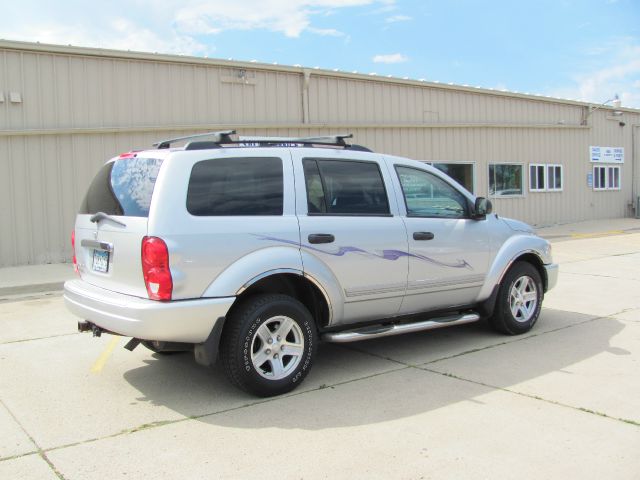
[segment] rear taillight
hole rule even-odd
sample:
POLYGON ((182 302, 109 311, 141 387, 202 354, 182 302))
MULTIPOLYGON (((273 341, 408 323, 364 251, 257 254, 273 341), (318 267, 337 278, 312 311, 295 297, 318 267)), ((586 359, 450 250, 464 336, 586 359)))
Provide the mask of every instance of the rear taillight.
POLYGON ((72 230, 71 238, 72 252, 72 258, 74 270, 74 272, 79 274, 79 272, 76 255, 75 246, 75 230, 72 230))
POLYGON ((167 245, 161 238, 145 236, 142 241, 142 255, 141 255, 143 275, 149 298, 153 300, 162 300, 166 301, 171 300, 173 284, 171 274, 169 267, 169 255, 167 245))

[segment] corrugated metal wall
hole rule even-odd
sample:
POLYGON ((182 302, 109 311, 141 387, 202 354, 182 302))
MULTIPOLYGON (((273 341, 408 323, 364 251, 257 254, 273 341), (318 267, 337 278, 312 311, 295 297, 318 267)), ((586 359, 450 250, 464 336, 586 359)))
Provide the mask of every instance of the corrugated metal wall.
POLYGON ((476 194, 488 194, 488 163, 521 163, 525 169, 525 197, 494 200, 495 210, 503 215, 517 217, 536 225, 629 215, 632 196, 632 124, 640 123, 638 112, 625 111, 622 118, 610 118, 611 110, 599 109, 588 117, 588 126, 579 125, 588 106, 569 102, 540 100, 533 98, 460 88, 373 78, 302 69, 71 48, 0 42, 0 257, 0 266, 69 261, 69 236, 77 208, 92 177, 104 160, 118 153, 150 145, 159 139, 226 127, 237 128, 241 134, 299 136, 352 132, 356 142, 379 151, 427 161, 475 162, 476 194), (621 191, 595 192, 587 186, 587 174, 591 172, 588 147, 593 145, 626 147, 621 191), (530 193, 527 187, 528 163, 558 163, 564 165, 564 190, 560 193, 530 193), (11 92, 20 96, 19 102, 12 101, 11 92), (628 126, 618 126, 622 119, 628 126))

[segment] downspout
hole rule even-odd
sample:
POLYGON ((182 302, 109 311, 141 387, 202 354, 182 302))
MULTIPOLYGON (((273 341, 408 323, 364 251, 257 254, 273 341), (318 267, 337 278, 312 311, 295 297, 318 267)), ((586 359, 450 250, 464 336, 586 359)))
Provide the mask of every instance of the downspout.
POLYGON ((307 124, 310 123, 309 100, 309 90, 311 73, 311 69, 303 69, 303 81, 302 100, 302 104, 303 124, 307 124))
POLYGON ((631 150, 632 158, 631 168, 632 182, 632 207, 636 218, 640 218, 640 201, 638 201, 640 182, 640 165, 636 165, 640 162, 640 152, 635 144, 639 138, 636 129, 640 128, 640 124, 631 124, 632 134, 632 152, 631 150))

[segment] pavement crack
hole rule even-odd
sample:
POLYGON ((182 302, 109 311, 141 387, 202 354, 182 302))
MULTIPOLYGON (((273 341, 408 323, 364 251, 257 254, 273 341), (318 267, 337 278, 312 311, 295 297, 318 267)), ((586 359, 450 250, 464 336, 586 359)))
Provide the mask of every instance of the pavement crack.
POLYGON ((28 438, 37 450, 31 453, 39 455, 49 466, 57 477, 61 480, 65 480, 65 478, 46 455, 45 450, 40 447, 33 437, 26 429, 2 399, 0 399, 0 403, 28 438))
MULTIPOLYGON (((597 274, 592 273, 574 272, 564 271, 563 269, 563 275, 589 276, 594 277, 603 278, 616 279, 620 280, 621 278, 620 276, 616 276, 597 274)), ((625 278, 624 281, 640 282, 640 278, 625 278)))
POLYGON ((8 345, 12 344, 29 342, 48 339, 68 336, 79 335, 81 332, 75 332, 71 333, 58 334, 49 336, 38 337, 11 341, 5 342, 0 342, 0 346, 3 345, 8 345))
POLYGON ((473 349, 436 359, 420 364, 420 366, 427 365, 462 356, 490 349, 501 346, 523 341, 534 338, 583 325, 592 322, 609 318, 614 315, 617 315, 621 312, 617 312, 610 315, 595 317, 568 325, 549 330, 538 332, 497 343, 473 349))
MULTIPOLYGON (((255 401, 222 410, 193 415, 178 419, 172 420, 164 420, 143 424, 108 435, 103 436, 57 446, 45 449, 41 449, 37 452, 54 468, 52 463, 44 456, 46 453, 73 447, 94 443, 99 441, 136 433, 192 420, 198 420, 205 417, 215 416, 247 408, 288 398, 304 395, 322 390, 331 389, 341 386, 401 371, 411 367, 407 365, 401 367, 343 381, 328 385, 323 383, 317 387, 306 390, 292 392, 288 394, 255 401)), ((62 476, 54 470, 59 477, 64 480, 62 476)))
POLYGON ((536 395, 530 394, 507 388, 498 386, 475 380, 473 380, 453 374, 449 372, 443 372, 423 367, 415 367, 415 368, 435 374, 474 384, 488 388, 505 392, 562 407, 594 415, 635 426, 640 428, 640 422, 633 420, 609 415, 605 413, 582 407, 570 405, 559 401, 549 399, 536 395))
POLYGON ((26 452, 21 454, 13 455, 6 457, 2 457, 0 458, 0 462, 18 459, 24 457, 36 454, 38 454, 38 450, 31 450, 33 451, 26 452))

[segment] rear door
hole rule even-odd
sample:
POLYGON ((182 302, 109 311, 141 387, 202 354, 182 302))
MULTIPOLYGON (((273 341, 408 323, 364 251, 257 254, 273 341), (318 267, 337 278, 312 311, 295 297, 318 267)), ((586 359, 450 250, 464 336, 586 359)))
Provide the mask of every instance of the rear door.
POLYGON ((335 318, 336 322, 350 323, 394 315, 398 312, 405 290, 408 265, 406 231, 397 211, 397 204, 391 202, 392 195, 388 170, 379 163, 379 157, 368 154, 340 150, 315 148, 317 149, 291 149, 295 159, 296 177, 297 193, 297 208, 300 227, 303 262, 308 254, 323 263, 338 281, 344 302, 343 318, 335 318))
POLYGON ((155 184, 162 164, 162 159, 124 155, 106 163, 99 171, 89 187, 80 207, 75 226, 75 247, 80 277, 86 282, 109 290, 141 297, 147 297, 141 266, 141 240, 147 233, 148 216, 155 184))

